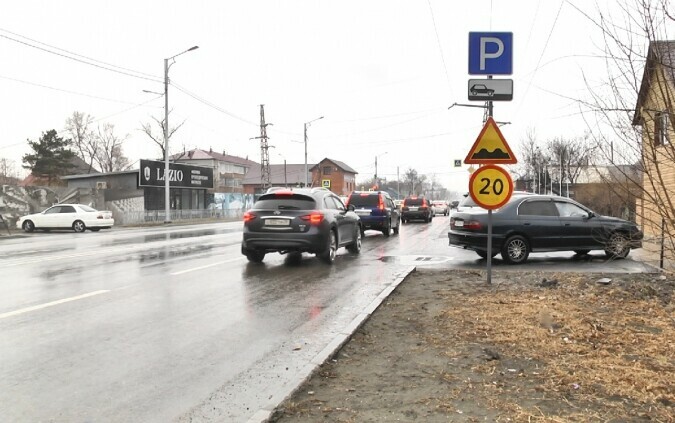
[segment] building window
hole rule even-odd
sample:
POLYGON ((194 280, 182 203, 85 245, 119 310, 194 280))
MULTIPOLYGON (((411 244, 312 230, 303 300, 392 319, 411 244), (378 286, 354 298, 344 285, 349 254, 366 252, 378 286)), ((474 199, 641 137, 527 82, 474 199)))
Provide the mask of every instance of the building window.
POLYGON ((332 167, 330 166, 324 166, 323 169, 323 174, 326 175, 331 175, 332 171, 332 167))
POLYGON ((661 112, 657 112, 655 117, 654 146, 669 145, 669 114, 666 110, 661 112))

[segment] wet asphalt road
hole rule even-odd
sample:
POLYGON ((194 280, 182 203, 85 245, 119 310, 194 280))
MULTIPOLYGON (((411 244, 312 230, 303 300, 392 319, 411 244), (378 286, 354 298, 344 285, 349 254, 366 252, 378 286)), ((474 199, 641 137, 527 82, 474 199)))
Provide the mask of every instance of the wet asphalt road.
MULTIPOLYGON (((268 255, 262 265, 249 264, 240 253, 241 222, 129 229, 121 228, 95 233, 37 233, 10 239, 0 237, 0 413, 3 421, 87 422, 254 421, 258 411, 289 394, 342 332, 386 289, 414 266, 441 268, 485 268, 485 263, 472 252, 447 247, 448 217, 436 217, 431 224, 413 223, 402 226, 401 233, 388 238, 368 230, 360 256, 341 250, 334 266, 328 266, 308 254, 298 262, 276 254, 268 255)), ((496 257, 493 272, 525 270, 600 272, 638 272, 654 270, 634 260, 607 262, 601 254, 577 260, 566 254, 533 255, 527 265, 506 266, 496 257)))

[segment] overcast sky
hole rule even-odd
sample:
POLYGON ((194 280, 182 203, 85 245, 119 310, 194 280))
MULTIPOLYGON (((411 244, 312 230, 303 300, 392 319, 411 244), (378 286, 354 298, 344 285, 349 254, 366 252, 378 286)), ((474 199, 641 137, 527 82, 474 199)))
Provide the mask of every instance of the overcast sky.
POLYGON ((514 55, 513 78, 515 98, 510 102, 495 102, 494 119, 511 123, 500 128, 517 157, 519 143, 531 129, 543 140, 554 136, 581 136, 587 127, 573 98, 586 98, 586 84, 601 85, 605 76, 601 34, 577 9, 596 17, 598 8, 613 14, 616 1, 438 0, 325 1, 321 0, 177 1, 5 1, 0 19, 0 158, 12 159, 20 168, 22 155, 28 153, 27 139, 36 140, 48 129, 64 130, 65 121, 75 110, 93 115, 98 124, 113 123, 119 136, 129 134, 123 152, 134 161, 161 156, 159 148, 140 130, 141 124, 163 116, 164 98, 142 90, 163 92, 163 60, 198 44, 199 49, 177 57, 169 72, 170 125, 185 122, 171 140, 171 153, 194 148, 210 149, 260 161, 259 135, 260 104, 264 104, 269 138, 271 163, 304 163, 303 123, 325 115, 309 128, 308 156, 310 164, 327 157, 345 162, 358 171, 357 180, 373 176, 378 156, 378 175, 392 179, 411 167, 450 188, 466 191, 469 174, 466 167, 453 168, 454 159, 464 159, 482 128, 483 109, 448 106, 467 102, 467 89, 468 73, 468 33, 476 31, 513 32, 514 55))

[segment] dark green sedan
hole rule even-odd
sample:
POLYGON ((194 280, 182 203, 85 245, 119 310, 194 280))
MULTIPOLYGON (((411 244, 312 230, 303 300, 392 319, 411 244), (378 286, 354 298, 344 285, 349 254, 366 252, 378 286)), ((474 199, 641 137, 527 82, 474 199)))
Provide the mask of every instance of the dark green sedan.
MULTIPOLYGON (((561 251, 572 251, 578 254, 586 254, 592 250, 604 250, 609 258, 625 258, 631 249, 641 248, 643 234, 635 223, 617 218, 599 215, 576 201, 564 197, 527 194, 514 194, 507 204, 492 213, 493 230, 491 257, 500 254, 507 263, 514 264, 525 263, 530 253, 561 251)), ((476 208, 469 211, 452 213, 448 235, 450 245, 475 251, 480 257, 486 258, 488 254, 487 245, 488 217, 487 210, 476 208)))

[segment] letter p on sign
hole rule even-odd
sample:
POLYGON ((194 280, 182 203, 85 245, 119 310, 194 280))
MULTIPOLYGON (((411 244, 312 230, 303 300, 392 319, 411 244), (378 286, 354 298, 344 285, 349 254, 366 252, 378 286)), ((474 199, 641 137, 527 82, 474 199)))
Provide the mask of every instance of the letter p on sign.
POLYGON ((473 32, 469 32, 469 74, 474 75, 512 75, 513 38, 513 34, 509 32, 489 32, 485 33, 473 32))

